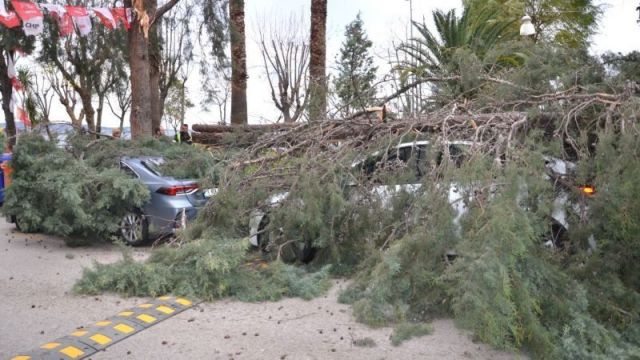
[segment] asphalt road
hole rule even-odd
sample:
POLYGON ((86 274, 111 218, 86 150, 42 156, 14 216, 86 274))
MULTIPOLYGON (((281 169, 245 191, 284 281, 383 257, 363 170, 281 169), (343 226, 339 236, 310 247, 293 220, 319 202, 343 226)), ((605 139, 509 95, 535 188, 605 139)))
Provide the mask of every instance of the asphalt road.
MULTIPOLYGON (((371 329, 354 321, 349 306, 336 303, 336 295, 344 284, 338 281, 330 293, 323 297, 309 301, 289 299, 274 303, 245 303, 229 300, 202 304, 168 319, 94 355, 92 359, 362 359, 501 359, 523 358, 513 354, 496 352, 483 345, 474 343, 448 319, 433 322, 434 334, 409 341, 398 347, 391 346, 389 339, 392 328, 371 329), (372 338, 376 345, 370 348, 354 346, 353 340, 372 338)), ((29 235, 16 232, 12 226, 0 219, 0 359, 8 359, 17 354, 37 348, 43 344, 114 315, 128 308, 144 302, 149 299, 128 299, 113 295, 79 296, 70 292, 74 282, 81 276, 83 268, 90 266, 95 261, 106 263, 118 260, 122 256, 115 246, 103 245, 86 248, 68 249, 60 239, 42 235, 29 235)), ((148 255, 150 249, 139 249, 134 252, 134 258, 142 260, 148 255)))

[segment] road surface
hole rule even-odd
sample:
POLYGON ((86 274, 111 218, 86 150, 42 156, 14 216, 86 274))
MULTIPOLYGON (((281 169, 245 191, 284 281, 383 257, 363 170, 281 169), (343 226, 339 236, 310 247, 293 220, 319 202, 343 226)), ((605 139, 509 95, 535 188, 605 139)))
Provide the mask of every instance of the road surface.
MULTIPOLYGON (((201 304, 130 337, 92 356, 92 359, 353 359, 503 359, 523 358, 513 354, 494 351, 484 345, 473 343, 467 334, 457 329, 451 320, 434 321, 434 334, 408 341, 397 347, 392 346, 389 340, 392 328, 371 329, 354 321, 349 306, 336 303, 337 294, 344 283, 337 281, 330 294, 313 300, 287 299, 272 303, 246 303, 230 300, 201 304), (372 347, 357 347, 352 341, 371 337, 376 344, 372 347)), ((9 224, 0 219, 0 359, 8 359, 19 353, 37 348, 43 344, 76 331, 80 327, 93 324, 143 302, 148 299, 118 297, 114 295, 81 296, 71 293, 72 284, 82 275, 82 269, 96 261, 105 263, 117 261, 122 256, 116 247, 108 244, 84 248, 67 248, 60 239, 39 234, 31 235, 19 233, 9 224)), ((136 249, 134 257, 141 260, 148 256, 150 249, 136 249)))

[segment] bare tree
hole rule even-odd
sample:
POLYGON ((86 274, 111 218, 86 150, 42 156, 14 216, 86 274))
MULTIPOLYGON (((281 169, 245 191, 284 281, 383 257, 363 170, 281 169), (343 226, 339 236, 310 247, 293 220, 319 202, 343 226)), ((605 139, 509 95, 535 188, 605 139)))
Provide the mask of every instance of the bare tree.
POLYGON ((229 117, 229 109, 231 93, 231 86, 230 67, 219 66, 221 67, 215 67, 211 72, 207 74, 204 80, 208 83, 205 85, 206 89, 204 92, 204 97, 201 102, 201 106, 205 111, 209 111, 209 106, 214 104, 217 108, 219 117, 218 124, 226 124, 229 117))
POLYGON ((288 21, 281 25, 262 25, 259 31, 259 39, 258 44, 262 55, 264 67, 271 92, 272 101, 281 113, 285 123, 293 123, 302 117, 307 105, 308 97, 309 47, 307 43, 308 35, 308 26, 301 16, 291 15, 288 21))
POLYGON ((180 81, 186 83, 190 70, 190 65, 194 58, 194 53, 192 25, 195 9, 194 5, 187 1, 177 3, 170 15, 158 20, 150 43, 151 69, 152 82, 158 82, 159 91, 158 99, 154 101, 152 113, 152 123, 153 129, 159 127, 165 111, 164 107, 171 88, 180 81))
POLYGON ((129 83, 125 81, 119 81, 114 87, 112 96, 106 96, 107 103, 113 115, 119 119, 119 128, 121 132, 123 132, 124 124, 125 119, 128 112, 130 111, 132 103, 132 99, 131 88, 129 83))
POLYGON ((57 71, 52 67, 44 68, 44 75, 47 81, 58 98, 58 99, 65 109, 74 128, 80 128, 85 117, 84 108, 81 107, 79 113, 76 115, 76 108, 79 103, 78 95, 70 83, 61 77, 57 71))
POLYGON ((46 75, 39 71, 28 71, 29 81, 23 82, 29 98, 33 105, 36 115, 34 120, 37 120, 37 123, 44 126, 49 139, 53 139, 49 126, 51 121, 51 108, 56 94, 51 83, 47 80, 46 75))

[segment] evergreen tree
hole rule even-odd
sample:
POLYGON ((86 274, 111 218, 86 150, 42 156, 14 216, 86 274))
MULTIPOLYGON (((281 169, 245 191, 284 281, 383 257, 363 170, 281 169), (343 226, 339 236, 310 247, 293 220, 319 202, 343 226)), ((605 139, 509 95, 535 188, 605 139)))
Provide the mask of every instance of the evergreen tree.
POLYGON ((374 103, 376 93, 373 82, 375 80, 377 68, 373 64, 373 58, 369 52, 372 45, 363 27, 363 22, 359 13, 355 20, 346 26, 345 33, 345 40, 342 45, 337 61, 338 69, 339 73, 334 82, 335 89, 339 100, 338 108, 343 116, 347 116, 355 110, 366 108, 374 103))

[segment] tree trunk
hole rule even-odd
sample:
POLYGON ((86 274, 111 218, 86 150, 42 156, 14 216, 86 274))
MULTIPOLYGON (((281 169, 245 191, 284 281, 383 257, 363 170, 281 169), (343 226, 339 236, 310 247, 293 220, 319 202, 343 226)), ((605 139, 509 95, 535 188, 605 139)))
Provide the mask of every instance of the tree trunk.
POLYGON ((11 144, 15 145, 16 141, 16 129, 14 117, 11 107, 11 103, 13 88, 7 72, 7 65, 5 59, 5 52, 0 52, 0 88, 2 96, 2 108, 4 113, 7 138, 11 144))
POLYGON ((246 53, 246 48, 244 0, 230 0, 229 5, 231 55, 232 69, 231 114, 231 125, 242 125, 248 123, 247 110, 247 78, 246 53))
POLYGON ((309 66, 310 84, 309 120, 313 122, 326 118, 327 95, 326 72, 326 30, 327 8, 327 0, 311 0, 311 20, 310 43, 310 61, 309 66))
MULTIPOLYGON (((151 100, 150 75, 149 46, 149 40, 146 38, 140 25, 140 18, 136 16, 129 31, 129 35, 128 39, 130 54, 129 60, 131 80, 132 104, 130 114, 131 133, 132 139, 138 139, 152 136, 152 121, 151 100)), ((145 10, 150 8, 149 3, 155 3, 155 1, 145 0, 145 10)), ((127 0, 124 6, 131 7, 131 0, 127 0)))
POLYGON ((105 94, 98 94, 98 107, 96 110, 96 131, 97 133, 101 133, 102 129, 102 119, 104 102, 105 98, 105 94))
POLYGON ((160 88, 160 63, 161 59, 160 50, 160 40, 159 32, 161 27, 160 23, 161 19, 158 19, 151 29, 149 34, 150 38, 149 42, 150 80, 150 94, 151 116, 151 127, 153 131, 160 126, 163 115, 164 102, 161 97, 160 88))
POLYGON ((80 94, 82 104, 82 107, 84 111, 85 118, 89 132, 96 133, 96 128, 94 120, 95 112, 92 102, 92 96, 90 92, 84 92, 80 94))

